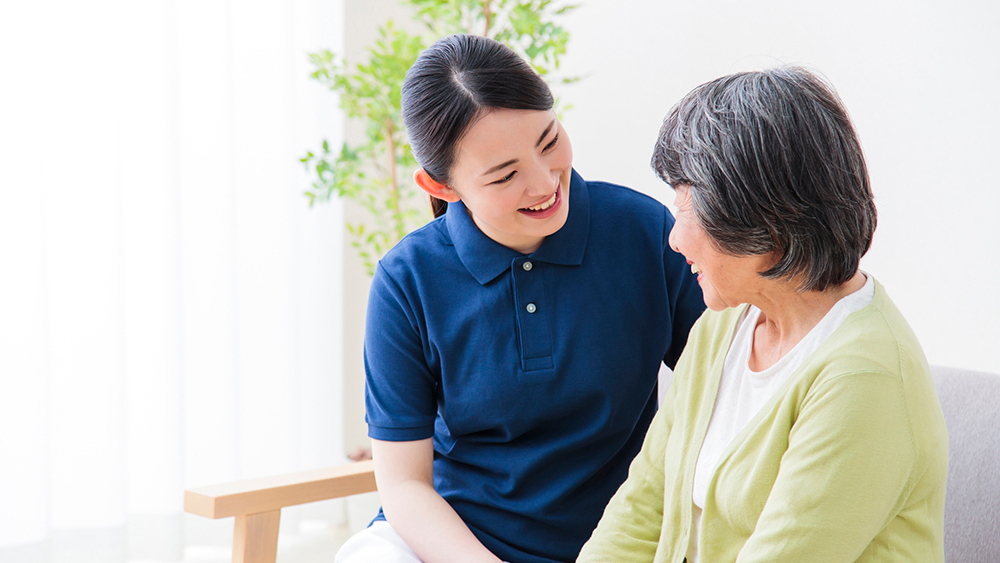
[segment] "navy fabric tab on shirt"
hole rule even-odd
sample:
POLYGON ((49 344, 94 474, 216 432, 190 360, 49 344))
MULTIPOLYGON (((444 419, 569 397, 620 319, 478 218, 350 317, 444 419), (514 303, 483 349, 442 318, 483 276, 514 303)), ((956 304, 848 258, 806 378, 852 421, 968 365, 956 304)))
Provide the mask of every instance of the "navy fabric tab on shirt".
POLYGON ((552 342, 549 327, 549 309, 545 302, 544 268, 549 267, 545 264, 521 257, 513 260, 511 271, 518 331, 521 354, 521 367, 524 372, 550 368, 554 366, 552 355, 552 342), (531 270, 525 270, 522 265, 527 262, 533 263, 531 270))

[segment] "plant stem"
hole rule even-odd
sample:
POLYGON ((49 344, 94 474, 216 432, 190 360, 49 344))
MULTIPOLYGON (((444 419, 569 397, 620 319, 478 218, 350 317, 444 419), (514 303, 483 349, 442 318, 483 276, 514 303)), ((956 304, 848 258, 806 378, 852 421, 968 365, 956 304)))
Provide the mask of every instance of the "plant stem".
MULTIPOLYGON (((397 242, 405 235, 405 229, 401 209, 400 194, 397 175, 396 156, 396 148, 394 136, 394 125, 391 118, 386 118, 385 124, 386 128, 386 137, 388 145, 390 179, 392 194, 392 208, 396 237, 397 242)), ((390 246, 395 245, 395 240, 390 246)))
POLYGON ((483 0, 483 11, 485 19, 485 25, 483 33, 483 36, 489 37, 489 31, 491 23, 492 14, 491 9, 491 0, 483 0))

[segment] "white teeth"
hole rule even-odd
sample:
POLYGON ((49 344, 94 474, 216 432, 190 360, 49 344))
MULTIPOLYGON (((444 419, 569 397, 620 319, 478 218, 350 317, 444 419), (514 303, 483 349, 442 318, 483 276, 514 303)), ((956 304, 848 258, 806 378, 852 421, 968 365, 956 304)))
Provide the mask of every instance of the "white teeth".
POLYGON ((557 193, 559 192, 554 192, 552 196, 547 201, 543 203, 533 207, 529 207, 528 209, 534 211, 540 211, 546 209, 550 207, 554 204, 557 198, 557 193))
POLYGON ((695 264, 693 262, 691 265, 691 272, 694 274, 700 274, 701 272, 700 268, 695 264))

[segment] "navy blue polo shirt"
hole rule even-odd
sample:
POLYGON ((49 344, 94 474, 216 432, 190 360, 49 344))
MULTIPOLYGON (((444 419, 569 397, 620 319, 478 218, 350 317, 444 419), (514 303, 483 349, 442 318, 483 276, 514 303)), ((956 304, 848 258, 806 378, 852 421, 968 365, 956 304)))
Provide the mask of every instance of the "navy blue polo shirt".
POLYGON ((504 561, 531 563, 573 561, 599 520, 608 501, 626 477, 629 464, 639 450, 655 409, 657 376, 661 361, 674 366, 691 326, 704 309, 701 292, 684 258, 670 249, 667 240, 674 218, 660 202, 627 188, 599 182, 586 182, 574 171, 570 185, 568 222, 528 256, 494 242, 477 228, 461 202, 449 204, 446 214, 407 236, 379 262, 370 291, 365 342, 367 421, 371 438, 390 442, 434 438, 434 486, 487 548, 504 561))

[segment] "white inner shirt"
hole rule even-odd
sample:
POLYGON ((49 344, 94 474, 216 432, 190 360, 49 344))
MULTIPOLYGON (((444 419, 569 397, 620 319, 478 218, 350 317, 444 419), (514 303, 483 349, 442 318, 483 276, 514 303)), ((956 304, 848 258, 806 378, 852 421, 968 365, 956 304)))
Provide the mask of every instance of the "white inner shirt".
POLYGON ((867 306, 874 297, 874 282, 872 276, 866 276, 866 282, 861 289, 840 299, 808 334, 771 367, 759 372, 751 370, 748 362, 753 343, 753 336, 761 311, 755 306, 749 306, 739 322, 737 330, 726 358, 717 397, 705 439, 699 452, 694 479, 692 529, 687 557, 688 563, 697 563, 697 543, 699 535, 701 512, 705 504, 708 486, 721 461, 733 440, 772 397, 782 385, 829 336, 833 334, 850 314, 867 306))

